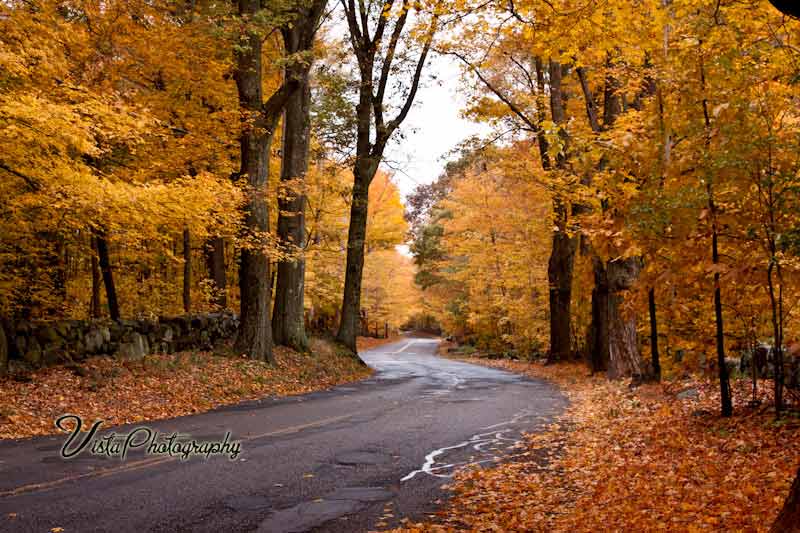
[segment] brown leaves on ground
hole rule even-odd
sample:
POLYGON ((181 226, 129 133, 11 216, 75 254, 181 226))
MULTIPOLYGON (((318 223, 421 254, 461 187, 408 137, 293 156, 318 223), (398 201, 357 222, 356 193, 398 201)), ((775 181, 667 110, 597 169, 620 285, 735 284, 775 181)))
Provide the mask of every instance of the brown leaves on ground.
POLYGON ((219 406, 267 396, 301 394, 368 377, 371 370, 326 342, 313 340, 311 353, 302 354, 283 347, 274 347, 275 366, 241 357, 231 357, 202 352, 185 352, 168 355, 150 355, 137 362, 127 362, 108 357, 92 357, 74 369, 62 366, 47 368, 34 372, 29 382, 22 383, 9 378, 0 382, 0 438, 18 438, 57 433, 53 420, 64 413, 80 414, 87 421, 104 420, 106 425, 113 425, 168 418, 206 411, 219 406))
POLYGON ((591 376, 585 366, 574 364, 547 366, 508 361, 470 361, 551 380, 560 385, 572 402, 566 414, 545 433, 530 435, 527 455, 521 460, 490 469, 465 471, 451 486, 454 495, 438 524, 416 524, 396 532, 443 531, 548 531, 571 532, 619 531, 706 531, 745 532, 767 531, 780 509, 800 461, 800 422, 796 417, 777 422, 768 407, 767 382, 760 391, 763 407, 754 410, 744 405, 750 397, 746 382, 737 383, 734 397, 740 400, 734 417, 726 420, 718 416, 719 397, 712 383, 686 382, 630 388, 628 382, 614 382, 591 376), (676 393, 690 386, 697 387, 697 399, 677 399, 676 393))

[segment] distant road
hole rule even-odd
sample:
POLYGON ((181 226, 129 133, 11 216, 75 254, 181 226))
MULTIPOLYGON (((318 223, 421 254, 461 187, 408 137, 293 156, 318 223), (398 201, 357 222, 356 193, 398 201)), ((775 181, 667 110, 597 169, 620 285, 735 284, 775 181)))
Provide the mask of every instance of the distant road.
MULTIPOLYGON (((565 407, 566 399, 551 385, 506 372, 445 359, 434 355, 438 340, 410 337, 363 353, 361 357, 377 371, 373 378, 359 383, 307 395, 254 401, 201 414, 147 424, 160 432, 189 434, 197 440, 221 439, 228 429, 241 442, 242 454, 235 462, 222 457, 184 461, 158 456, 131 455, 126 461, 95 457, 85 452, 76 459, 64 460, 58 456, 64 436, 0 442, 0 531, 45 533, 61 527, 64 533, 100 531, 113 532, 360 532, 374 528, 387 508, 394 517, 383 520, 394 526, 401 517, 418 519, 435 510, 434 501, 445 496, 440 487, 455 470, 470 462, 490 463, 494 457, 508 454, 522 431, 535 431, 565 407)), ((117 433, 131 429, 113 428, 117 433)))

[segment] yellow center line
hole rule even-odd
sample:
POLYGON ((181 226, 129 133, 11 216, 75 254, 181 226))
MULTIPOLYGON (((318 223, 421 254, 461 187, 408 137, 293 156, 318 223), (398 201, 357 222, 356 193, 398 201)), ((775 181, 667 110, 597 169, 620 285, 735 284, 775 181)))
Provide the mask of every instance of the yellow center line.
MULTIPOLYGON (((105 468, 76 475, 70 476, 47 482, 35 483, 21 486, 0 492, 0 498, 19 495, 24 493, 41 492, 54 488, 68 482, 88 478, 99 478, 140 469, 178 459, 175 455, 164 457, 155 457, 134 461, 120 466, 105 468)), ((246 442, 261 438, 297 433, 303 430, 322 426, 350 418, 354 415, 343 415, 323 419, 308 423, 289 427, 260 434, 247 436, 237 440, 241 442, 246 442)))

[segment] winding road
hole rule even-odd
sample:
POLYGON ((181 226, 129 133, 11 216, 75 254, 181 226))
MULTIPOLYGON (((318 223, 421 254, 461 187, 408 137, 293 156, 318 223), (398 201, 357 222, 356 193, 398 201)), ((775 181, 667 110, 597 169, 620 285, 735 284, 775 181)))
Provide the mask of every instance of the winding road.
MULTIPOLYGON (((440 488, 455 471, 470 463, 487 464, 513 454, 522 432, 536 431, 566 406, 566 399, 552 385, 506 372, 436 357, 437 339, 410 337, 363 353, 362 358, 377 371, 371 379, 304 396, 260 399, 201 414, 146 424, 164 435, 176 431, 198 440, 221 440, 227 430, 241 445, 241 454, 233 461, 223 456, 185 460, 131 453, 125 461, 92 455, 87 451, 68 461, 58 456, 66 435, 0 442, 0 531, 126 532, 359 532, 374 529, 379 522, 396 526, 398 518, 422 519, 437 508, 434 502, 447 496, 440 488)), ((107 431, 126 432, 132 428, 118 427, 107 431)))

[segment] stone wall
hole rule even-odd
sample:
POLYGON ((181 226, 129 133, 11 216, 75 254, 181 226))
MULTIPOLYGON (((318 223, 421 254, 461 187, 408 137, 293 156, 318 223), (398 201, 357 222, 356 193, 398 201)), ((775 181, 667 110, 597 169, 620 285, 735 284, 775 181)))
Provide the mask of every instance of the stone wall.
POLYGON ((154 320, 98 320, 88 321, 74 320, 4 323, 0 335, 0 373, 3 372, 2 358, 6 353, 10 364, 21 364, 36 367, 81 360, 93 355, 108 355, 129 359, 139 359, 150 353, 169 353, 186 350, 208 350, 217 342, 233 337, 238 327, 238 318, 232 313, 224 312, 174 317, 164 317, 154 320))

